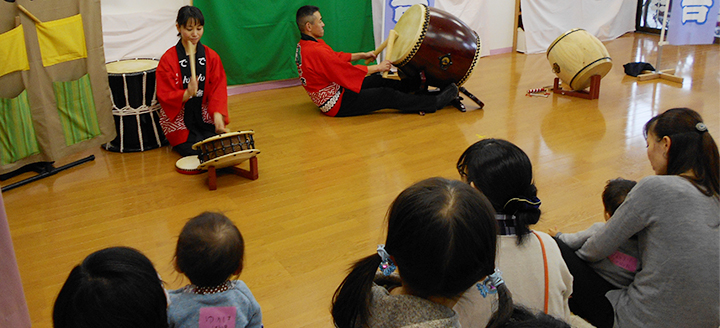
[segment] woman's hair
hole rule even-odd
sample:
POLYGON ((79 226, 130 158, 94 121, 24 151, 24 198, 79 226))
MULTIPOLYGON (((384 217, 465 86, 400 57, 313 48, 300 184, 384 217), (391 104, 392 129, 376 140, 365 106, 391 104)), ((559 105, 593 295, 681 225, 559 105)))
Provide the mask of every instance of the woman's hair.
POLYGON ((611 216, 612 216, 617 209, 624 201, 627 195, 636 184, 636 181, 628 180, 621 178, 616 178, 608 181, 602 194, 602 198, 605 211, 611 216))
POLYGON ((83 262, 72 269, 55 302, 53 312, 53 323, 55 328, 92 328, 96 327, 123 328, 148 327, 153 328, 167 328, 167 298, 159 276, 149 259, 135 249, 124 247, 113 247, 104 249, 90 254, 83 262))
POLYGON ((533 311, 522 306, 516 305, 509 319, 503 324, 498 327, 504 328, 570 328, 571 326, 567 323, 550 315, 540 312, 533 313, 533 311))
MULTIPOLYGON (((416 183, 400 193, 389 208, 387 222, 388 226, 385 249, 394 259, 402 279, 403 287, 420 297, 438 296, 448 298, 456 298, 477 282, 494 272, 496 252, 497 230, 492 206, 478 191, 464 183, 440 178, 431 178, 416 183)), ((382 258, 376 253, 356 262, 348 275, 335 292, 333 299, 332 315, 337 326, 341 328, 365 326, 369 317, 368 306, 371 301, 371 289, 382 258)), ((512 308, 512 299, 504 284, 497 287, 500 294, 500 310, 496 317, 509 316, 512 308)))
POLYGON ((538 222, 541 213, 537 196, 537 189, 533 182, 532 165, 527 155, 517 146, 505 140, 499 139, 483 139, 470 146, 460 157, 457 163, 457 168, 460 175, 466 178, 468 183, 473 183, 490 201, 497 213, 515 216, 515 233, 518 237, 517 244, 522 244, 524 238, 530 231, 529 226, 538 222))
POLYGON ((205 212, 187 221, 178 238, 175 255, 175 265, 177 271, 184 274, 190 279, 191 283, 199 287, 211 287, 219 285, 229 279, 232 275, 241 273, 243 267, 244 247, 244 240, 238 228, 224 215, 220 213, 205 212))
POLYGON ((187 5, 180 8, 177 16, 176 23, 180 26, 185 26, 190 19, 194 20, 196 24, 204 26, 204 17, 200 9, 193 6, 187 5))
POLYGON ((691 171, 694 177, 683 176, 691 181, 700 191, 709 196, 718 196, 720 191, 719 181, 720 169, 720 158, 717 146, 699 114, 690 108, 673 108, 652 118, 645 124, 644 131, 646 138, 651 134, 659 140, 666 136, 670 138, 671 142, 667 159, 668 161, 666 175, 679 175, 691 171))

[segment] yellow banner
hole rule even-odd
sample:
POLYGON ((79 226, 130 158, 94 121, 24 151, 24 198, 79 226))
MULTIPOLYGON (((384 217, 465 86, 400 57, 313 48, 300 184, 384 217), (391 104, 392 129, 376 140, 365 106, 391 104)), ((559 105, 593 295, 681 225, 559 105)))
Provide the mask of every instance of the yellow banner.
POLYGON ((45 67, 68 61, 87 57, 87 51, 81 14, 77 15, 58 20, 45 22, 36 25, 39 43, 41 51, 43 64, 45 67))
POLYGON ((24 37, 24 32, 21 25, 5 33, 0 34, 0 59, 0 76, 2 76, 12 72, 24 70, 29 70, 29 65, 24 37))

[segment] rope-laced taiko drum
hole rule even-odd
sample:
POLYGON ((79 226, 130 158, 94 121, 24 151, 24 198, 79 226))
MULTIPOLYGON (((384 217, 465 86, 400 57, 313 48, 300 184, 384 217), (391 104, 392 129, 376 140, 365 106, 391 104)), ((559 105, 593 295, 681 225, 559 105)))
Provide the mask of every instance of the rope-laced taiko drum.
POLYGON ((114 116, 117 134, 116 138, 102 147, 108 150, 119 152, 137 152, 161 147, 168 143, 160 126, 158 110, 161 108, 156 98, 156 69, 159 61, 152 59, 131 59, 112 62, 106 64, 113 107, 112 112, 114 116))
POLYGON ((224 167, 235 166, 255 156, 261 152, 255 148, 254 136, 254 131, 249 130, 243 131, 226 133, 208 138, 193 145, 192 148, 200 151, 198 169, 205 170, 210 166, 220 169, 224 167))
POLYGON ((456 17, 442 10, 419 4, 410 7, 400 18, 394 28, 398 35, 391 54, 387 58, 405 75, 412 78, 426 79, 426 85, 443 88, 453 82, 459 86, 466 82, 475 67, 481 51, 481 43, 477 33, 456 17))
POLYGON ((593 35, 582 29, 572 29, 555 39, 553 43, 548 47, 547 54, 547 58, 553 71, 559 79, 569 86, 574 90, 582 90, 590 86, 592 75, 599 75, 603 77, 609 72, 612 67, 612 62, 609 54, 603 43, 593 35))

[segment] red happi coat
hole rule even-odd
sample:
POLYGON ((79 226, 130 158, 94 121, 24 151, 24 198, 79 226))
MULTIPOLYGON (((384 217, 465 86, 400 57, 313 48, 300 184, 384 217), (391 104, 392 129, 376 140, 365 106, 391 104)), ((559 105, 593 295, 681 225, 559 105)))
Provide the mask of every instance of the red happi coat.
POLYGON ((296 49, 296 63, 301 82, 306 91, 312 100, 321 110, 325 114, 329 116, 336 116, 340 107, 344 89, 348 89, 359 94, 364 79, 367 74, 367 67, 362 65, 354 65, 350 64, 351 54, 342 52, 334 52, 322 39, 316 40, 304 34, 296 49))
MULTIPOLYGON (((182 101, 185 90, 183 83, 176 47, 170 47, 161 58, 156 71, 157 97, 162 108, 160 115, 160 123, 164 133, 169 142, 173 146, 186 142, 189 133, 184 121, 184 102, 182 101)), ((214 113, 219 112, 224 116, 225 125, 229 123, 227 100, 227 84, 225 72, 219 55, 209 47, 205 46, 206 66, 206 76, 203 94, 202 109, 203 121, 210 124, 214 124, 214 113)))

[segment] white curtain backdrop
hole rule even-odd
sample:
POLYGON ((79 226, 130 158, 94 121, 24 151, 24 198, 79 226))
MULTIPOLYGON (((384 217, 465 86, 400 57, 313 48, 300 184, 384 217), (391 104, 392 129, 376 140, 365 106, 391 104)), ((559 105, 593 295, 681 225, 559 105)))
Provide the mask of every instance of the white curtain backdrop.
POLYGON ((102 0, 102 15, 103 37, 106 62, 135 58, 160 58, 164 52, 176 43, 178 39, 175 25, 178 9, 183 6, 190 4, 190 0, 102 0))
MULTIPOLYGON (((443 10, 454 15, 467 24, 472 29, 478 33, 482 44, 481 56, 486 56, 490 54, 491 47, 491 43, 484 44, 491 41, 493 29, 489 25, 491 12, 488 8, 488 0, 436 0, 436 8, 443 10)), ((510 23, 508 27, 510 27, 514 21, 513 17, 509 17, 510 23)), ((512 31, 510 28, 510 38, 512 41, 512 31)), ((495 29, 496 32, 501 29, 495 29)), ((508 30, 506 28, 501 30, 508 30)))
POLYGON ((637 0, 522 0, 521 3, 523 23, 525 30, 527 53, 541 53, 546 51, 548 47, 557 37, 574 28, 581 28, 596 36, 602 41, 612 40, 628 32, 635 30, 635 20, 637 4, 637 0))

